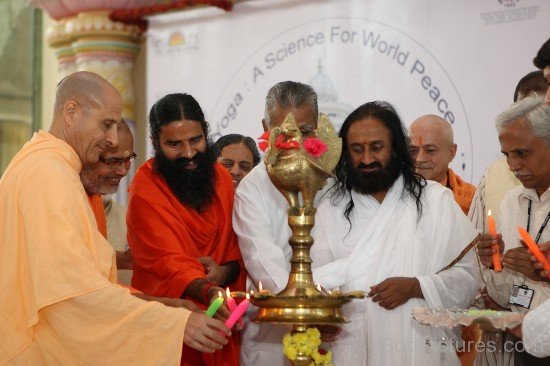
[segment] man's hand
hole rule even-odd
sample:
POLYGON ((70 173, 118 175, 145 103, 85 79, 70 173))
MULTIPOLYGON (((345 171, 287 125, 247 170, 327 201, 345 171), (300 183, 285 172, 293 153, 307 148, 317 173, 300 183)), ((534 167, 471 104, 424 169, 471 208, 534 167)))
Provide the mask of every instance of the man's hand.
POLYGON ((130 249, 125 250, 127 251, 116 251, 116 261, 117 269, 133 270, 133 264, 130 249))
POLYGON ((504 255, 503 260, 503 266, 512 270, 520 273, 535 281, 540 281, 545 280, 538 274, 538 270, 535 265, 531 260, 531 255, 526 247, 519 247, 508 250, 504 255))
POLYGON ((374 286, 370 286, 371 290, 367 296, 372 297, 372 301, 379 303, 380 306, 388 310, 394 309, 405 303, 412 298, 424 298, 420 286, 419 281, 413 277, 409 278, 405 277, 392 277, 394 278, 389 278, 374 286))
MULTIPOLYGON (((530 260, 533 262, 536 269, 539 273, 541 277, 541 280, 548 282, 550 282, 550 273, 544 270, 542 263, 538 262, 538 261, 534 255, 531 255, 530 260)), ((548 260, 550 261, 550 242, 547 241, 547 242, 539 244, 539 247, 548 260)))
POLYGON ((522 338, 522 324, 520 324, 514 328, 508 328, 506 331, 511 334, 520 339, 522 338))
MULTIPOLYGON (((214 316, 214 318, 219 319, 219 320, 224 322, 229 318, 230 314, 230 312, 227 306, 225 300, 222 305, 217 311, 214 316)), ((211 287, 208 292, 209 297, 210 295, 210 300, 209 305, 215 300, 219 297, 220 292, 225 299, 226 295, 225 290, 219 287, 211 287)))
POLYGON ((203 266, 206 273, 206 280, 214 283, 218 285, 218 286, 225 282, 225 280, 228 275, 228 270, 225 266, 221 266, 216 263, 211 257, 199 257, 198 260, 203 266))
POLYGON ((227 337, 231 335, 230 330, 219 320, 207 317, 203 314, 191 313, 187 322, 184 333, 184 344, 200 352, 212 353, 217 350, 221 350, 226 343, 227 345, 227 337))
POLYGON ((481 234, 480 240, 476 246, 477 248, 477 252, 481 262, 485 267, 490 268, 493 266, 493 253, 496 253, 496 248, 493 248, 493 244, 496 239, 501 256, 504 250, 504 243, 502 240, 502 235, 498 233, 496 237, 492 235, 488 234, 481 234))
POLYGON ((325 325, 317 325, 316 328, 320 331, 321 335, 321 340, 324 342, 332 342, 337 340, 337 338, 342 331, 342 328, 339 326, 327 324, 323 324, 325 325))

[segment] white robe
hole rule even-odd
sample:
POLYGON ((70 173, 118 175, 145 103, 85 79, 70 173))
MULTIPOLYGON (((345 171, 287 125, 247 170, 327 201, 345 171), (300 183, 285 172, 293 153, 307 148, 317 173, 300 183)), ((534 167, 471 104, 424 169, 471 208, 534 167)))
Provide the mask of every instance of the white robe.
POLYGON ((439 328, 421 325, 411 318, 411 312, 415 307, 448 308, 467 308, 478 290, 480 277, 474 253, 470 250, 474 244, 477 233, 454 200, 451 192, 437 183, 429 182, 423 192, 421 220, 417 221, 417 210, 414 198, 403 192, 403 180, 400 176, 381 204, 371 196, 352 193, 355 206, 350 217, 353 224, 352 229, 343 215, 349 196, 333 207, 329 198, 323 199, 319 206, 313 233, 315 243, 312 249, 312 260, 318 264, 332 262, 313 270, 314 281, 328 288, 339 288, 344 291, 361 290, 368 292, 372 286, 392 277, 415 277, 419 280, 425 299, 413 299, 393 310, 386 310, 369 299, 353 301, 344 309, 350 323, 345 324, 338 340, 331 345, 336 365, 458 365, 459 361, 451 344, 451 338, 459 338, 454 332, 445 332, 439 328), (441 344, 444 336, 447 342, 447 346, 441 344))
MULTIPOLYGON (((240 183, 236 192, 233 217, 233 228, 238 237, 240 248, 248 275, 247 282, 247 290, 257 290, 256 286, 261 281, 264 289, 268 289, 276 294, 286 287, 290 270, 290 259, 292 255, 292 250, 288 242, 291 233, 287 217, 288 204, 283 196, 270 181, 264 164, 259 164, 240 183)), ((287 326, 268 324, 256 324, 251 322, 257 312, 253 309, 247 314, 243 336, 243 340, 241 348, 241 365, 246 366, 266 365, 273 366, 291 365, 282 352, 282 342, 283 336, 292 329, 287 326)), ((318 192, 317 201, 323 192, 318 192)), ((332 183, 328 182, 327 187, 332 183)))

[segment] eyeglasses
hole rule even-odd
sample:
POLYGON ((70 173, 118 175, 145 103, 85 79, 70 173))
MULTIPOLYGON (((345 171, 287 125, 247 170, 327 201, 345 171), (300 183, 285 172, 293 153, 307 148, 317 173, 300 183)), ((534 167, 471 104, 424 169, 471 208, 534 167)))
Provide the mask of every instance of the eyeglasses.
POLYGON ((137 156, 134 152, 132 155, 126 158, 112 158, 106 159, 100 156, 99 161, 111 168, 115 168, 120 166, 123 164, 128 167, 137 156))

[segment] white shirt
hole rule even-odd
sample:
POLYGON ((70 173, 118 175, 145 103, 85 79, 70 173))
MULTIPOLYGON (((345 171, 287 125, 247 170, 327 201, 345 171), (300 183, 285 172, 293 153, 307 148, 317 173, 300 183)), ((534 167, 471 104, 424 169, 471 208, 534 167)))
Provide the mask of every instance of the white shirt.
MULTIPOLYGON (((268 289, 274 293, 278 293, 286 287, 290 271, 290 259, 292 255, 292 250, 288 242, 291 232, 288 222, 287 212, 289 205, 284 197, 271 182, 265 164, 258 164, 239 184, 236 191, 233 216, 233 228, 238 237, 240 248, 248 275, 247 282, 247 290, 256 290, 260 280, 264 289, 268 289)), ((292 329, 288 326, 276 325, 266 323, 256 324, 251 322, 256 313, 252 311, 247 314, 247 321, 243 333, 243 340, 241 350, 241 365, 248 366, 262 365, 277 366, 288 365, 288 361, 282 352, 282 337, 292 329)), ((321 191, 316 196, 317 201, 324 191, 321 191)), ((330 179, 326 187, 331 185, 330 179)))
POLYGON ((527 352, 537 357, 546 357, 550 356, 550 300, 549 299, 532 311, 528 312, 523 321, 522 327, 523 343, 527 352))
MULTIPOLYGON (((530 233, 534 240, 537 234, 550 210, 550 191, 546 191, 539 198, 535 190, 518 186, 506 194, 501 204, 499 221, 497 223, 498 232, 502 234, 505 245, 505 251, 514 248, 521 246, 517 226, 527 229, 528 203, 532 201, 530 233)), ((520 285, 524 284, 535 291, 530 309, 534 309, 550 298, 550 283, 534 281, 519 273, 504 267, 502 272, 496 272, 483 267, 482 273, 487 286, 488 294, 502 307, 510 307, 512 311, 524 313, 529 310, 518 306, 507 304, 514 285, 520 285)), ((550 241, 550 224, 542 233, 539 243, 550 241)))

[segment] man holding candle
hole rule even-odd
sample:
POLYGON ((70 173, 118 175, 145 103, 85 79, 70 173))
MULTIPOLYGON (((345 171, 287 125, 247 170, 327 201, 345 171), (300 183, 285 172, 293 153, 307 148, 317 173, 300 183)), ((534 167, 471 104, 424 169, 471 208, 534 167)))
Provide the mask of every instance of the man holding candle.
MULTIPOLYGON (((535 308, 550 298, 550 284, 541 276, 531 260, 531 254, 520 240, 517 227, 522 226, 538 244, 548 242, 550 238, 550 230, 546 227, 550 216, 550 165, 547 160, 550 155, 550 106, 546 104, 543 97, 530 96, 514 104, 497 117, 496 124, 502 151, 507 158, 510 169, 523 184, 505 195, 500 208, 500 218, 497 223, 498 235, 483 235, 478 247, 478 254, 484 267, 483 276, 487 284, 488 296, 499 306, 523 313, 535 308), (507 249, 503 256, 503 269, 500 273, 493 270, 493 254, 495 250, 492 246, 495 239, 498 243, 500 251, 507 249), (526 295, 521 299, 512 295, 516 288, 526 295)), ((550 359, 543 360, 537 359, 525 353, 516 353, 517 362, 528 362, 528 364, 547 363, 550 359)))
MULTIPOLYGON (((222 165, 216 162, 217 157, 208 138, 209 128, 199 104, 190 94, 168 94, 156 102, 151 109, 149 117, 152 143, 156 155, 139 168, 130 187, 130 197, 127 217, 128 239, 134 262, 134 272, 132 286, 148 295, 189 299, 205 309, 213 301, 218 301, 218 293, 226 294, 222 287, 229 286, 234 290, 244 290, 245 273, 236 237, 232 228, 231 219, 234 191, 230 175, 222 165)), ((239 347, 236 333, 223 350, 214 354, 200 353, 185 347, 182 365, 239 365, 239 347)), ((230 315, 225 303, 216 312, 216 317, 225 321, 230 315)))
POLYGON ((452 170, 449 165, 456 155, 457 149, 457 145, 454 141, 453 131, 449 122, 439 116, 433 115, 425 115, 415 120, 411 125, 409 129, 410 145, 410 152, 415 164, 416 173, 420 174, 427 180, 432 180, 440 183, 451 190, 456 201, 460 206, 464 213, 467 214, 469 210, 471 202, 476 190, 475 186, 465 181, 452 170))
POLYGON ((311 257, 314 262, 325 262, 331 257, 331 263, 313 269, 314 281, 328 288, 338 288, 343 291, 360 290, 367 292, 370 299, 353 301, 344 308, 350 323, 344 324, 342 333, 333 346, 334 362, 340 365, 460 365, 454 347, 458 335, 411 321, 411 312, 414 307, 447 308, 463 308, 469 305, 478 288, 479 278, 475 256, 472 250, 477 241, 477 233, 453 198, 451 192, 438 183, 425 180, 415 173, 404 127, 393 107, 385 102, 370 102, 359 107, 347 117, 340 131, 343 145, 341 157, 335 169, 336 182, 320 202, 312 235, 315 239, 311 257))

